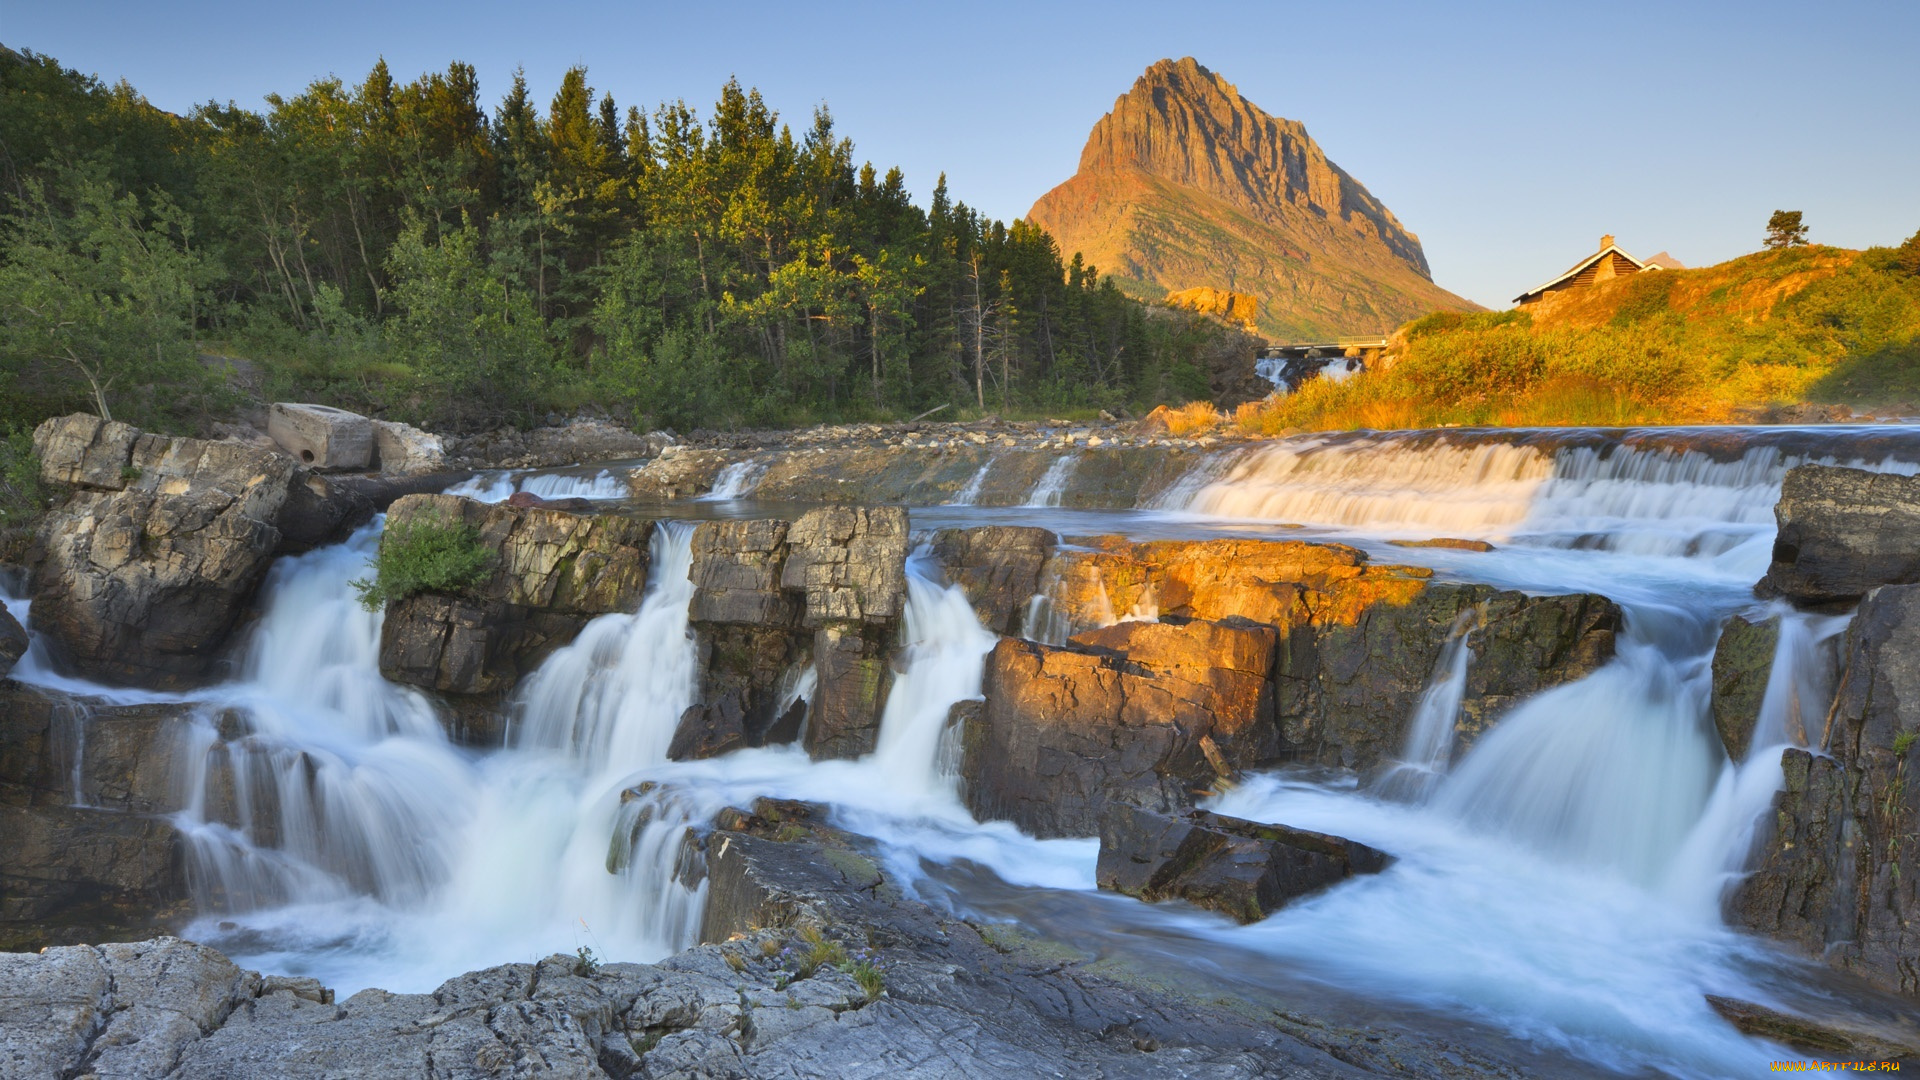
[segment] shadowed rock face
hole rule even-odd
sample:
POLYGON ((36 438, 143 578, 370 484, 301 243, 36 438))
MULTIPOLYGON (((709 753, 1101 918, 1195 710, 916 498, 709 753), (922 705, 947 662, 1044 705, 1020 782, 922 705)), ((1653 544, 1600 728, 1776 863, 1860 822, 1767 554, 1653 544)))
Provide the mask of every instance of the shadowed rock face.
POLYGON ((1268 335, 1307 337, 1389 332, 1400 323, 1435 309, 1471 310, 1474 306, 1433 284, 1420 243, 1362 184, 1331 162, 1299 122, 1273 117, 1245 99, 1231 83, 1186 57, 1154 63, 1094 126, 1083 151, 1076 175, 1038 200, 1027 217, 1053 235, 1064 254, 1076 253, 1136 294, 1152 297, 1204 287, 1245 295, 1257 302, 1257 326, 1268 335))
POLYGON ((1723 630, 1713 654, 1711 712, 1715 727, 1731 761, 1738 762, 1745 760, 1764 697, 1779 636, 1779 621, 1776 617, 1755 623, 1734 615, 1723 630))
POLYGON ((1809 464, 1788 471, 1775 512, 1779 527, 1770 568, 1756 590, 1762 595, 1781 596, 1802 605, 1841 606, 1858 599, 1875 585, 1920 583, 1920 478, 1809 464))
POLYGON ((682 716, 669 753, 675 760, 708 757, 740 747, 794 741, 804 724, 806 748, 814 758, 855 758, 872 750, 893 676, 888 662, 906 602, 907 516, 901 507, 830 507, 810 512, 791 522, 774 519, 704 522, 691 539, 694 594, 689 613, 701 653, 702 700, 682 716), (810 703, 781 710, 785 693, 809 664, 817 679, 810 703))
MULTIPOLYGON (((419 593, 389 606, 383 626, 380 656, 381 672, 390 679, 450 694, 498 696, 558 648, 572 641, 587 621, 601 614, 636 611, 646 584, 653 523, 612 516, 589 516, 548 509, 511 507, 444 495, 412 495, 397 500, 389 510, 389 527, 421 520, 473 527, 496 559, 490 574, 478 584, 450 593, 419 593)), ((499 732, 491 728, 464 733, 475 741, 496 742, 499 732)), ((497 710, 478 710, 474 717, 497 710)))
POLYGON ((1033 527, 985 526, 938 531, 932 540, 932 550, 949 580, 964 590, 985 628, 1002 635, 1019 633, 1024 612, 1039 587, 1042 570, 1058 539, 1048 530, 1033 527))
POLYGON ((1147 901, 1179 899, 1229 915, 1244 924, 1258 921, 1293 900, 1335 885, 1353 875, 1379 872, 1392 862, 1391 857, 1369 846, 1339 837, 1277 825, 1266 825, 1199 811, 1173 816, 1135 808, 1117 808, 1104 819, 1096 874, 1099 886, 1147 901))
POLYGON ((188 892, 174 828, 163 815, 177 808, 176 784, 190 706, 99 707, 9 682, 0 684, 0 850, 0 949, 36 949, 47 945, 144 935, 185 919, 188 892))
POLYGON ((1898 992, 1920 998, 1920 877, 1912 869, 1920 832, 1920 786, 1913 778, 1920 736, 1920 585, 1877 588, 1865 598, 1847 634, 1842 678, 1829 729, 1809 734, 1831 757, 1791 748, 1784 752, 1785 789, 1776 796, 1772 836, 1763 848, 1758 868, 1739 888, 1731 902, 1733 920, 1898 992))

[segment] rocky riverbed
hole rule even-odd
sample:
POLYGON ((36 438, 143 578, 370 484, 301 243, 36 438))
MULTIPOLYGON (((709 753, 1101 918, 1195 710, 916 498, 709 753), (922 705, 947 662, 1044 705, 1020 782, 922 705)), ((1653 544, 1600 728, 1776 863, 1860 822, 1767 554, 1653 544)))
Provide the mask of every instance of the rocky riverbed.
MULTIPOLYGON (((1757 453, 1785 479, 1766 611, 1668 618, 1636 588, 1538 588, 1508 547, 1538 545, 1487 506, 1498 538, 1087 534, 1010 521, 916 527, 917 507, 1179 508, 1283 461, 1295 513, 1397 514, 1351 478, 1368 465, 1344 442, 1224 448, 1127 425, 842 428, 726 446, 586 427, 449 447, 385 431, 387 471, 333 472, 255 439, 168 439, 78 416, 48 422, 35 437, 48 482, 70 494, 41 522, 16 622, 0 623, 0 655, 21 667, 0 689, 0 810, 15 841, 0 851, 0 941, 26 952, 1 959, 0 1051, 18 1076, 802 1075, 1560 1076, 1651 1069, 1714 1075, 1741 1035, 1887 1057, 1917 1043, 1898 996, 1919 997, 1904 853, 1920 813, 1907 787, 1914 543, 1886 521, 1914 500, 1907 477, 1786 461, 1791 441, 1679 451, 1702 476, 1751 470, 1757 453), (1389 807, 1487 786, 1447 820, 1478 821, 1559 765, 1551 712, 1612 707, 1614 682, 1719 737, 1673 744, 1673 759, 1722 768, 1752 817, 1750 873, 1725 900, 1733 924, 1828 965, 1841 1015, 1725 977, 1688 1001, 1720 1047, 1682 1067, 1671 1049, 1594 1050, 1593 1035, 1508 1044, 1505 1012, 1462 1022, 1457 996, 1380 994, 1318 969, 1255 979, 1217 931, 1429 875, 1421 845, 1355 818, 1356 838, 1257 793, 1290 788, 1389 807), (245 972, 222 955, 321 957, 357 945, 293 944, 260 913, 353 906, 445 912, 530 889, 638 929, 612 946, 473 971, 426 993, 333 992, 313 978, 245 972), (488 553, 481 576, 357 615, 345 584, 374 550, 386 521, 464 527, 488 553), (470 467, 568 466, 548 487, 470 467), (1132 925, 1130 896, 1200 913, 1132 925), (522 842, 538 857, 519 870, 499 859, 522 842), (189 930, 218 948, 150 934, 189 930), (1489 773, 1511 758, 1535 775, 1489 773)), ((1593 454, 1672 454, 1655 435, 1497 441, 1482 435, 1365 449, 1409 468, 1459 468, 1473 499, 1540 499, 1593 454)), ((1554 799, 1611 775, 1610 744, 1592 744, 1554 799)), ((1546 551, 1614 550, 1618 537, 1547 544, 1546 551)), ((515 926, 537 939, 564 903, 515 926)), ((1500 834, 1530 842, 1527 810, 1500 834)))

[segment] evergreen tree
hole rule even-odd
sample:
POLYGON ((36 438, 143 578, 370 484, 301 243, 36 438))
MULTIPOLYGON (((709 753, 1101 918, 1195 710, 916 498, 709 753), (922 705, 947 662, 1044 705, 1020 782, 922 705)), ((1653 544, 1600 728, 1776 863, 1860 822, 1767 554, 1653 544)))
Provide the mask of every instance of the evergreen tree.
POLYGON ((1781 249, 1806 245, 1808 229, 1802 222, 1802 211, 1775 210, 1770 217, 1767 226, 1765 245, 1768 249, 1781 249))

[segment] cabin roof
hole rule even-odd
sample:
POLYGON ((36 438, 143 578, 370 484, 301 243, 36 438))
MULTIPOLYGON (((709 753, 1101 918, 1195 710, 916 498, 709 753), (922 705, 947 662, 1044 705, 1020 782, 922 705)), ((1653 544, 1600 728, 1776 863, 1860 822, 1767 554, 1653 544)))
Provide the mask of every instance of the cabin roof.
POLYGON ((1597 252, 1584 258, 1564 273, 1526 292, 1515 298, 1515 304, 1523 303, 1542 294, 1565 281, 1574 277, 1611 254, 1617 254, 1632 264, 1637 271, 1649 268, 1649 263, 1636 258, 1609 241, 1597 252))

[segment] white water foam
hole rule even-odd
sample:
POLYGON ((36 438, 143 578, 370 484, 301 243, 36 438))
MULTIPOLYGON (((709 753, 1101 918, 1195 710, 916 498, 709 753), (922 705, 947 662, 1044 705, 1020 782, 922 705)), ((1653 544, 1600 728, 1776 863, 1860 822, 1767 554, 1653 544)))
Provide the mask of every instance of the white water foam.
POLYGON ((708 494, 700 497, 698 501, 727 501, 743 499, 750 496, 770 466, 769 462, 756 459, 748 459, 743 461, 731 463, 722 468, 716 476, 712 488, 708 494))

